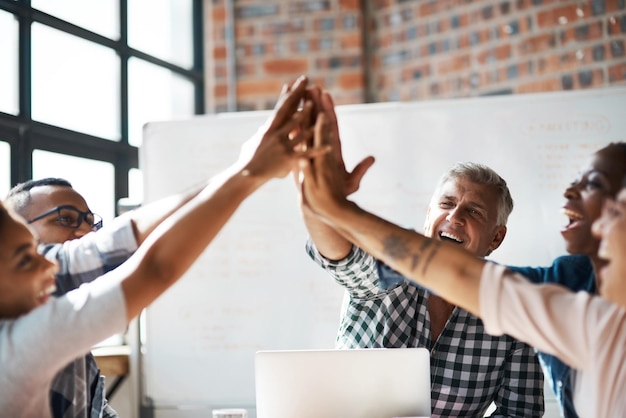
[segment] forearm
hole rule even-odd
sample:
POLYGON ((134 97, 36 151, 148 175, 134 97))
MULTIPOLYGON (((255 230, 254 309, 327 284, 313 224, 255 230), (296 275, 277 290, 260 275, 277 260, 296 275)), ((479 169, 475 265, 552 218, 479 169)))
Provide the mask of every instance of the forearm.
POLYGON ((420 234, 397 226, 361 209, 353 202, 345 201, 325 212, 324 217, 332 226, 348 240, 384 262, 407 277, 428 288, 454 304, 474 314, 479 316, 479 302, 478 298, 480 278, 484 261, 451 244, 429 239, 420 234))
POLYGON ((345 238, 331 227, 320 219, 307 208, 302 208, 302 216, 306 226, 308 233, 318 252, 327 259, 335 261, 342 260, 349 254, 353 244, 345 238))
POLYGON ((183 275, 214 238, 244 200, 268 180, 246 174, 245 170, 231 169, 213 180, 199 193, 159 225, 140 248, 134 257, 135 269, 128 274, 133 278, 124 281, 123 287, 127 301, 128 318, 132 318, 183 275))
POLYGON ((163 198, 131 211, 128 215, 131 219, 137 244, 140 245, 161 222, 178 209, 200 193, 207 185, 206 182, 199 186, 196 186, 187 192, 163 198))

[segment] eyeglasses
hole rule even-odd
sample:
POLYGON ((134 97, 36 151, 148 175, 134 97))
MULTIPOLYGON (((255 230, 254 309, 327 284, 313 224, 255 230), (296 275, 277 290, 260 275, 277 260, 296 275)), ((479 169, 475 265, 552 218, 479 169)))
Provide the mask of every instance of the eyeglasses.
POLYGON ((63 227, 76 229, 79 228, 83 221, 85 222, 95 231, 103 227, 103 223, 102 218, 98 215, 91 212, 83 212, 72 206, 68 205, 62 205, 54 208, 27 221, 29 224, 56 213, 57 217, 57 222, 63 227))

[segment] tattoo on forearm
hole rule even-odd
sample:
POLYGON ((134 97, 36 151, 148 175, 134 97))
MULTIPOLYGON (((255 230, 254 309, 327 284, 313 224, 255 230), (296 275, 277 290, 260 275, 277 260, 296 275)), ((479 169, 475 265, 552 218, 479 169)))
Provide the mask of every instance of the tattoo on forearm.
POLYGON ((438 251, 441 245, 441 243, 437 241, 430 241, 429 239, 430 242, 434 244, 434 245, 430 252, 428 253, 422 269, 422 274, 426 276, 428 268, 432 260, 438 251))
POLYGON ((384 252, 393 258, 398 260, 410 257, 411 265, 411 270, 415 271, 419 266, 420 260, 425 259, 422 266, 422 274, 426 274, 426 271, 435 254, 440 246, 439 242, 427 239, 423 242, 416 253, 412 252, 407 239, 393 234, 383 240, 383 244, 384 252), (428 249, 432 246, 432 249, 428 249))
POLYGON ((383 243, 384 251, 392 257, 398 259, 404 258, 409 256, 409 248, 405 240, 400 237, 396 235, 391 235, 384 239, 383 243))

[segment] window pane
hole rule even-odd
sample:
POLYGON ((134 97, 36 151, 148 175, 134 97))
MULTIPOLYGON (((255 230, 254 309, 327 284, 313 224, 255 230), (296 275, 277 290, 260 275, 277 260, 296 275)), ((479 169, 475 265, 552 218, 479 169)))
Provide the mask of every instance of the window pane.
POLYGON ((33 178, 37 179, 45 177, 59 177, 68 180, 72 185, 85 199, 91 210, 101 216, 105 223, 113 220, 115 207, 114 196, 114 168, 111 163, 87 159, 40 150, 34 150, 33 155, 33 178))
POLYGON ((128 40, 129 46, 178 65, 185 68, 191 68, 193 64, 193 49, 192 0, 128 0, 128 40))
POLYGON ((91 31, 113 39, 119 39, 119 0, 100 0, 96 1, 74 0, 31 0, 31 5, 37 9, 91 31))
POLYGON ((35 120, 77 131, 118 141, 120 137, 119 107, 120 95, 119 57, 112 50, 36 23, 32 27, 32 115, 35 120))
POLYGON ((8 192, 11 186, 10 181, 10 170, 11 166, 10 157, 10 145, 6 142, 0 141, 0 199, 3 200, 8 192))
POLYGON ((159 67, 136 58, 130 58, 129 63, 129 144, 137 146, 141 146, 143 124, 150 121, 166 120, 178 117, 192 116, 194 112, 194 86, 190 81, 179 76, 166 69, 159 67))
POLYGON ((18 95, 18 90, 19 86, 18 79, 18 23, 13 14, 8 13, 0 10, 0 57, 2 57, 2 63, 0 66, 0 111, 11 114, 17 115, 19 110, 18 95))

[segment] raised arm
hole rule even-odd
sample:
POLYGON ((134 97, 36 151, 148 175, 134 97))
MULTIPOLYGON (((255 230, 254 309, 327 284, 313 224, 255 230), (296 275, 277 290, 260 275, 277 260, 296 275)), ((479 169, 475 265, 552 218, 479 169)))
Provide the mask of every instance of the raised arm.
MULTIPOLYGON (((339 141, 339 129, 332 99, 329 94, 323 92, 317 87, 309 88, 309 95, 316 106, 316 110, 327 115, 329 127, 332 134, 328 137, 328 142, 334 155, 332 160, 336 166, 337 172, 341 174, 337 181, 339 186, 345 190, 345 194, 349 195, 357 191, 360 185, 361 178, 374 162, 374 158, 370 156, 363 159, 350 173, 346 170, 339 141)), ((303 204, 302 196, 300 196, 300 205, 302 216, 310 237, 318 251, 326 258, 332 260, 340 260, 346 258, 352 247, 352 243, 339 233, 331 226, 321 220, 307 205, 303 204)))
POLYGON ((307 102, 301 112, 297 109, 304 95, 307 82, 302 76, 291 88, 283 91, 273 114, 257 135, 244 145, 239 160, 223 173, 217 176, 204 188, 158 225, 147 237, 133 256, 121 266, 122 288, 126 302, 127 318, 131 319, 181 277, 214 238, 242 202, 268 180, 286 176, 292 169, 296 158, 303 155, 311 158, 323 150, 313 148, 306 151, 296 151, 297 146, 311 137, 312 131, 308 125, 311 117, 312 104, 307 102), (293 131, 299 132, 293 137, 293 131))
MULTIPOLYGON (((341 185, 342 174, 339 168, 336 151, 311 159, 302 159, 299 163, 303 174, 301 188, 304 205, 345 238, 411 279, 435 292, 449 301, 476 315, 479 314, 478 296, 481 271, 485 262, 455 245, 431 240, 418 233, 397 226, 366 211, 347 199, 347 193, 341 185)), ((332 145, 340 141, 331 137, 333 131, 329 118, 323 113, 319 113, 315 128, 315 146, 332 145)))

